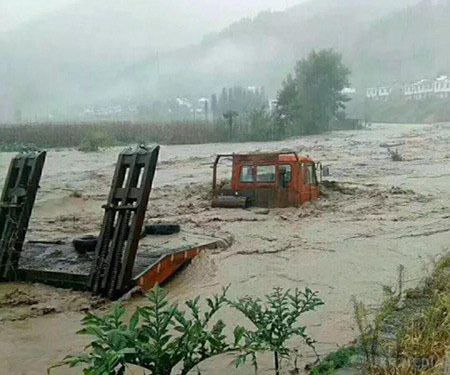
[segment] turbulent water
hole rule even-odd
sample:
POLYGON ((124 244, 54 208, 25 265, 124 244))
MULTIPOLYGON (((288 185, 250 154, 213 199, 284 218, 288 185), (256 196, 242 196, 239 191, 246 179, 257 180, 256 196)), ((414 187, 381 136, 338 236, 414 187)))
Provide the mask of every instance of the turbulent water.
MULTIPOLYGON (((227 248, 202 255, 168 284, 169 295, 174 301, 217 292, 225 285, 231 284, 230 297, 237 297, 246 294, 263 295, 275 287, 309 287, 319 291, 326 305, 317 312, 306 317, 310 332, 318 341, 318 351, 323 354, 354 339, 357 334, 352 316, 351 296, 373 305, 379 301, 382 285, 395 283, 399 264, 405 265, 407 286, 414 286, 426 273, 426 267, 437 256, 449 250, 450 214, 450 124, 420 125, 387 125, 377 124, 366 130, 339 132, 269 143, 216 144, 182 146, 163 146, 147 217, 148 221, 177 220, 188 231, 222 237, 231 245, 227 248), (276 150, 293 149, 331 166, 331 179, 339 183, 323 188, 325 194, 320 201, 301 208, 275 209, 263 216, 258 210, 210 209, 208 194, 212 172, 211 165, 216 153, 276 150), (404 160, 396 163, 390 158, 385 144, 403 144, 397 147, 404 160)), ((48 365, 81 348, 85 341, 74 335, 83 309, 91 303, 86 295, 39 286, 9 285, 0 287, 0 297, 9 292, 22 289, 32 300, 29 304, 0 306, 0 369, 7 369, 7 374, 42 374, 48 365), (56 309, 43 317, 36 307, 35 299, 56 309)), ((105 201, 119 147, 100 153, 88 154, 70 150, 49 152, 28 238, 66 238, 83 233, 95 233, 101 220, 101 204, 105 201)), ((252 374, 251 368, 234 370, 230 356, 216 358, 203 365, 206 374, 252 374)), ((0 152, 0 176, 4 177, 12 154, 0 152)), ((224 310, 223 317, 230 325, 238 322, 239 316, 224 310)), ((262 357, 262 372, 271 366, 270 358, 262 357)), ((229 171, 229 164, 221 165, 221 176, 225 177, 229 171)), ((128 302, 132 306, 144 303, 143 298, 128 302)))

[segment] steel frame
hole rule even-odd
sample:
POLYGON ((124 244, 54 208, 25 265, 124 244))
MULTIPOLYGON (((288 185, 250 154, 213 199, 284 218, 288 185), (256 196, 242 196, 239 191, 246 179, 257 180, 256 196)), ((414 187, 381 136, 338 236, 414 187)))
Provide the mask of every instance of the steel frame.
POLYGON ((126 149, 119 156, 107 203, 104 207, 105 213, 87 287, 94 293, 111 298, 116 298, 133 286, 132 273, 149 197, 156 168, 159 151, 159 146, 152 148, 146 148, 141 146, 136 149, 126 149))
POLYGON ((30 218, 34 204, 46 156, 46 151, 19 154, 12 159, 6 179, 0 202, 0 279, 11 280, 15 280, 19 277, 18 268, 21 253, 30 218))

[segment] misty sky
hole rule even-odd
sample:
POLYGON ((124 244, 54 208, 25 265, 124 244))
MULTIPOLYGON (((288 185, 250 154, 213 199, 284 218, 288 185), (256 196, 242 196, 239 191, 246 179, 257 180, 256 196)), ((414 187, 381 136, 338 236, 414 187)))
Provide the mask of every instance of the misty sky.
POLYGON ((0 0, 0 31, 12 30, 23 23, 30 20, 35 17, 54 11, 71 3, 77 0, 0 0))
MULTIPOLYGON (((32 19, 55 11, 73 3, 77 3, 77 0, 0 0, 0 32, 12 30, 32 19)), ((300 2, 303 0, 211 0, 192 0, 192 3, 201 4, 210 4, 216 2, 219 4, 223 1, 229 3, 236 7, 236 10, 242 10, 242 17, 252 15, 269 7, 273 10, 280 10, 300 2)), ((176 3, 178 0, 167 0, 176 3)), ((150 2, 153 0, 147 0, 150 2)))

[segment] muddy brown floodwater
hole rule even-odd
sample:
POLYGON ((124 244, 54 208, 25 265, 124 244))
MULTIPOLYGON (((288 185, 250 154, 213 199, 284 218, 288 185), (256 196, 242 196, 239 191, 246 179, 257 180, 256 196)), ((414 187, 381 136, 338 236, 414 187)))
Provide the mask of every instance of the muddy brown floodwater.
MULTIPOLYGON (((450 124, 416 125, 390 125, 376 124, 366 130, 339 132, 269 143, 217 144, 183 146, 163 146, 147 215, 149 223, 164 220, 181 222, 183 230, 225 238, 231 246, 203 254, 166 285, 170 298, 179 302, 197 295, 206 296, 220 291, 223 286, 231 284, 230 297, 236 297, 248 294, 262 296, 276 286, 294 288, 309 287, 319 292, 326 305, 317 312, 304 317, 310 332, 318 341, 317 347, 320 354, 325 354, 353 340, 357 334, 352 315, 352 296, 372 306, 380 300, 382 284, 394 284, 399 264, 406 266, 406 286, 414 286, 426 273, 432 259, 450 249, 450 124), (278 150, 287 148, 297 150, 329 165, 332 173, 329 179, 338 183, 325 185, 322 199, 298 209, 248 210, 210 208, 209 195, 213 158, 216 153, 278 150), (401 162, 391 161, 384 143, 403 143, 398 149, 405 159, 401 162)), ((91 309, 107 310, 111 305, 94 299, 86 294, 62 290, 40 285, 0 284, 0 374, 45 374, 46 368, 68 354, 80 351, 87 339, 75 335, 84 311, 91 309)), ((50 151, 48 157, 27 239, 67 239, 76 235, 97 232, 102 218, 101 204, 105 201, 119 148, 92 154, 72 150, 50 151)), ((253 374, 250 368, 233 369, 232 357, 223 356, 209 361, 201 366, 203 374, 253 374)), ((0 183, 1 187, 12 154, 0 153, 0 183)), ((237 323, 238 315, 224 310, 222 318, 231 325, 237 323)), ((270 357, 262 356, 261 373, 267 373, 271 365, 270 357)), ((143 297, 126 302, 130 308, 147 303, 143 297)), ((226 177, 230 166, 224 162, 220 171, 226 177)), ((61 368, 56 374, 80 373, 61 368)))

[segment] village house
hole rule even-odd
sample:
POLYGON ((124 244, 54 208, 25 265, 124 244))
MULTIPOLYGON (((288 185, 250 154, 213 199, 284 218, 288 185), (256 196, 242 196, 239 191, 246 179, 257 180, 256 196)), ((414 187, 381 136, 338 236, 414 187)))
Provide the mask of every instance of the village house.
POLYGON ((427 79, 423 79, 421 80, 404 86, 404 94, 407 99, 413 99, 420 100, 434 95, 435 85, 433 80, 427 79))
POLYGON ((448 98, 450 95, 450 80, 448 76, 440 76, 435 80, 434 85, 434 92, 438 98, 448 98))
POLYGON ((392 87, 383 86, 382 87, 368 88, 367 87, 366 94, 366 98, 368 99, 383 100, 387 100, 390 96, 392 91, 392 87))
POLYGON ((391 97, 393 93, 398 91, 400 95, 402 95, 408 100, 421 100, 432 97, 443 98, 450 98, 450 77, 443 75, 433 79, 424 79, 414 82, 405 84, 401 86, 394 84, 390 86, 367 88, 366 91, 366 98, 373 100, 387 100, 391 97))

